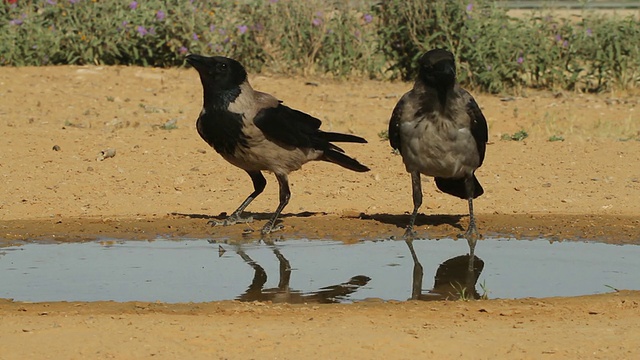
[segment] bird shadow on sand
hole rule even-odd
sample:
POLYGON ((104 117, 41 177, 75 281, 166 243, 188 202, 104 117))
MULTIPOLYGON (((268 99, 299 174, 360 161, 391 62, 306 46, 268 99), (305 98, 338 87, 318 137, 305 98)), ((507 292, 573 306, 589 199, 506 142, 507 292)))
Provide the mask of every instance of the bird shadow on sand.
MULTIPOLYGON (((419 213, 416 218, 414 226, 436 226, 448 225, 463 232, 465 229, 460 223, 461 219, 468 216, 464 215, 444 215, 440 214, 432 215, 427 215, 419 213)), ((410 214, 394 214, 378 213, 376 214, 361 214, 358 218, 365 220, 374 220, 386 224, 394 225, 400 228, 406 228, 410 219, 410 214)))
MULTIPOLYGON (((461 219, 467 217, 467 215, 443 215, 439 214, 433 215, 418 214, 414 226, 429 226, 438 227, 447 225, 457 230, 464 231, 465 229, 460 223, 461 219)), ((383 213, 369 214, 361 213, 354 216, 345 216, 348 218, 363 220, 371 220, 386 224, 394 225, 399 228, 406 228, 410 218, 410 214, 391 214, 383 213)), ((213 215, 189 213, 182 213, 174 212, 169 215, 174 216, 192 219, 215 220, 221 221, 227 218, 228 213, 224 212, 217 215, 213 215)), ((326 215, 329 213, 323 212, 314 212, 305 211, 297 213, 284 213, 279 216, 276 224, 282 223, 284 219, 291 218, 306 218, 326 215)), ((248 216, 253 217, 254 221, 265 221, 270 219, 273 215, 272 213, 260 212, 243 212, 244 217, 248 216)))
MULTIPOLYGON (((226 212, 222 212, 218 215, 196 214, 182 213, 174 212, 169 215, 194 219, 218 220, 222 220, 226 219, 230 215, 226 212)), ((322 212, 313 212, 306 211, 298 213, 282 213, 278 218, 277 224, 283 218, 301 218, 325 215, 328 213, 322 212)), ((241 215, 244 217, 253 217, 254 220, 269 220, 273 215, 273 213, 255 212, 245 212, 241 215)))

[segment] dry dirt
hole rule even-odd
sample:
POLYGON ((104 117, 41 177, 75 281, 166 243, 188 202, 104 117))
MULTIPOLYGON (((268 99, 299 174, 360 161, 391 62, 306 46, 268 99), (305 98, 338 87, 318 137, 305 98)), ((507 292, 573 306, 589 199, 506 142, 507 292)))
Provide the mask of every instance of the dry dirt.
MULTIPOLYGON (((245 226, 210 228, 206 220, 232 210, 252 191, 248 175, 224 161, 198 137, 194 124, 201 107, 201 90, 196 71, 111 67, 46 67, 42 68, 0 68, 0 181, 0 246, 27 241, 85 241, 99 236, 148 239, 161 235, 241 239, 245 226), (97 161, 100 150, 115 150, 115 156, 97 161), (168 131, 161 127, 172 119, 178 127, 168 131)), ((175 358, 420 358, 538 358, 561 359, 590 358, 633 359, 640 355, 640 291, 623 291, 615 293, 567 298, 437 302, 371 302, 335 305, 296 305, 261 303, 220 302, 200 304, 128 303, 26 303, 0 300, 0 359, 175 358)), ((489 122, 490 138, 485 163, 477 174, 487 193, 475 202, 480 231, 486 236, 505 235, 640 244, 640 122, 638 94, 625 92, 595 95, 528 91, 517 96, 475 94, 489 122), (521 130, 530 133, 524 141, 501 140, 502 135, 521 130), (548 141, 553 135, 564 137, 564 141, 548 141)), ((289 105, 323 119, 323 129, 355 133, 369 139, 368 145, 345 144, 346 151, 373 169, 363 174, 349 172, 328 163, 312 163, 290 176, 293 197, 284 214, 282 237, 330 238, 353 241, 401 235, 411 207, 410 180, 399 158, 380 137, 395 103, 411 84, 256 76, 250 78, 255 88, 272 93, 289 105)), ((424 179, 425 199, 417 230, 420 235, 430 238, 454 235, 468 224, 466 203, 438 192, 430 179, 424 179)), ((269 175, 266 191, 247 209, 259 218, 252 226, 258 230, 278 202, 274 176, 269 175)))

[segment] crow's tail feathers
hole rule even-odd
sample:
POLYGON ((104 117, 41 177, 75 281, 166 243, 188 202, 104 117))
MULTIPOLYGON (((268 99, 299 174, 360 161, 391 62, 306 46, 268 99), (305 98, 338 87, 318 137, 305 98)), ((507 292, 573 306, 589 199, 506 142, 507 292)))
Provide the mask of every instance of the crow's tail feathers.
POLYGON ((360 163, 356 160, 348 156, 341 152, 331 149, 327 149, 324 153, 322 160, 334 163, 348 169, 358 172, 365 172, 370 170, 368 167, 360 163))
MULTIPOLYGON (((465 182, 465 178, 447 178, 435 177, 435 181, 437 188, 443 192, 466 200, 468 197, 466 190, 465 182)), ((476 198, 482 195, 484 191, 481 185, 475 176, 473 174, 474 188, 474 192, 472 198, 476 198)))
POLYGON ((340 133, 330 132, 319 131, 319 137, 328 142, 340 142, 363 143, 367 143, 367 139, 353 135, 340 133))

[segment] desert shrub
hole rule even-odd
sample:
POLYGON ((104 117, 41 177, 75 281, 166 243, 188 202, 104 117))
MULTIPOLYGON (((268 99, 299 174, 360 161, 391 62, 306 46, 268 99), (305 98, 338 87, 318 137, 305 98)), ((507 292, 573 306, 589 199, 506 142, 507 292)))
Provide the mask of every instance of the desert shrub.
POLYGON ((389 69, 392 77, 401 76, 404 81, 415 77, 416 62, 422 53, 435 47, 447 48, 456 55, 461 39, 464 35, 465 19, 466 15, 463 3, 459 1, 419 1, 387 0, 374 6, 376 13, 380 18, 380 26, 378 30, 380 41, 380 48, 391 65, 389 69))
POLYGON ((514 88, 531 87, 550 89, 577 89, 591 91, 600 91, 616 87, 626 88, 639 86, 640 80, 640 23, 632 16, 625 18, 599 16, 585 12, 576 19, 554 18, 551 12, 534 14, 528 17, 515 18, 508 15, 507 9, 487 1, 472 2, 455 0, 446 2, 411 0, 389 0, 381 2, 375 9, 381 24, 378 31, 381 48, 389 62, 390 77, 414 78, 417 58, 427 50, 438 47, 450 49, 459 60, 459 77, 463 83, 491 92, 499 92, 514 88))
POLYGON ((108 1, 86 0, 6 0, 0 4, 0 65, 114 64, 168 67, 182 65, 187 52, 222 55, 237 58, 252 72, 264 70, 284 74, 329 74, 340 77, 401 78, 407 81, 415 76, 415 64, 421 54, 432 48, 448 48, 458 59, 460 80, 466 85, 491 92, 500 92, 527 87, 592 91, 636 87, 640 84, 640 23, 633 17, 605 17, 586 12, 570 19, 554 17, 551 12, 540 12, 521 17, 510 17, 506 9, 488 1, 383 0, 378 2, 357 1, 295 0, 149 0, 141 1, 119 0, 108 1))
POLYGON ((20 65, 64 64, 101 64, 110 65, 119 64, 153 66, 172 66, 184 64, 184 54, 190 52, 223 53, 229 56, 242 57, 250 67, 259 67, 263 62, 261 49, 257 45, 243 17, 242 5, 232 1, 213 2, 168 0, 124 1, 60 0, 23 1, 19 0, 16 5, 0 5, 1 16, 7 20, 0 24, 0 61, 5 64, 20 65))
POLYGON ((298 1, 290 0, 270 0, 268 1, 253 1, 248 14, 256 28, 256 39, 260 48, 265 52, 265 60, 271 69, 289 74, 317 72, 343 76, 359 74, 375 77, 381 67, 383 57, 377 54, 375 21, 370 13, 351 8, 346 2, 336 2, 335 6, 323 0, 298 1))

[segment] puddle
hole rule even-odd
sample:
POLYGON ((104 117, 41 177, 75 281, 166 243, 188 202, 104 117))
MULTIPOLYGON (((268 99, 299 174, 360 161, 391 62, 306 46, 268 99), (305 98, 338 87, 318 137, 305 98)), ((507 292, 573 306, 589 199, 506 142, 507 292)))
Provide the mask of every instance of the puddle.
MULTIPOLYGON (((232 299, 283 302, 352 302, 373 298, 403 300, 419 298, 424 300, 450 297, 462 288, 468 264, 468 248, 465 240, 417 240, 413 242, 415 259, 408 244, 403 241, 368 241, 350 245, 335 241, 287 240, 271 245, 260 243, 237 245, 212 243, 197 240, 116 241, 55 244, 30 243, 20 246, 0 248, 0 298, 12 298, 17 301, 94 301, 103 300, 126 301, 201 302, 232 299), (438 271, 439 284, 434 290, 434 277, 438 271)), ((640 245, 615 245, 587 242, 552 242, 541 240, 523 240, 489 239, 477 242, 475 267, 477 279, 476 291, 491 298, 510 298, 584 295, 607 292, 617 289, 640 289, 640 245)))

